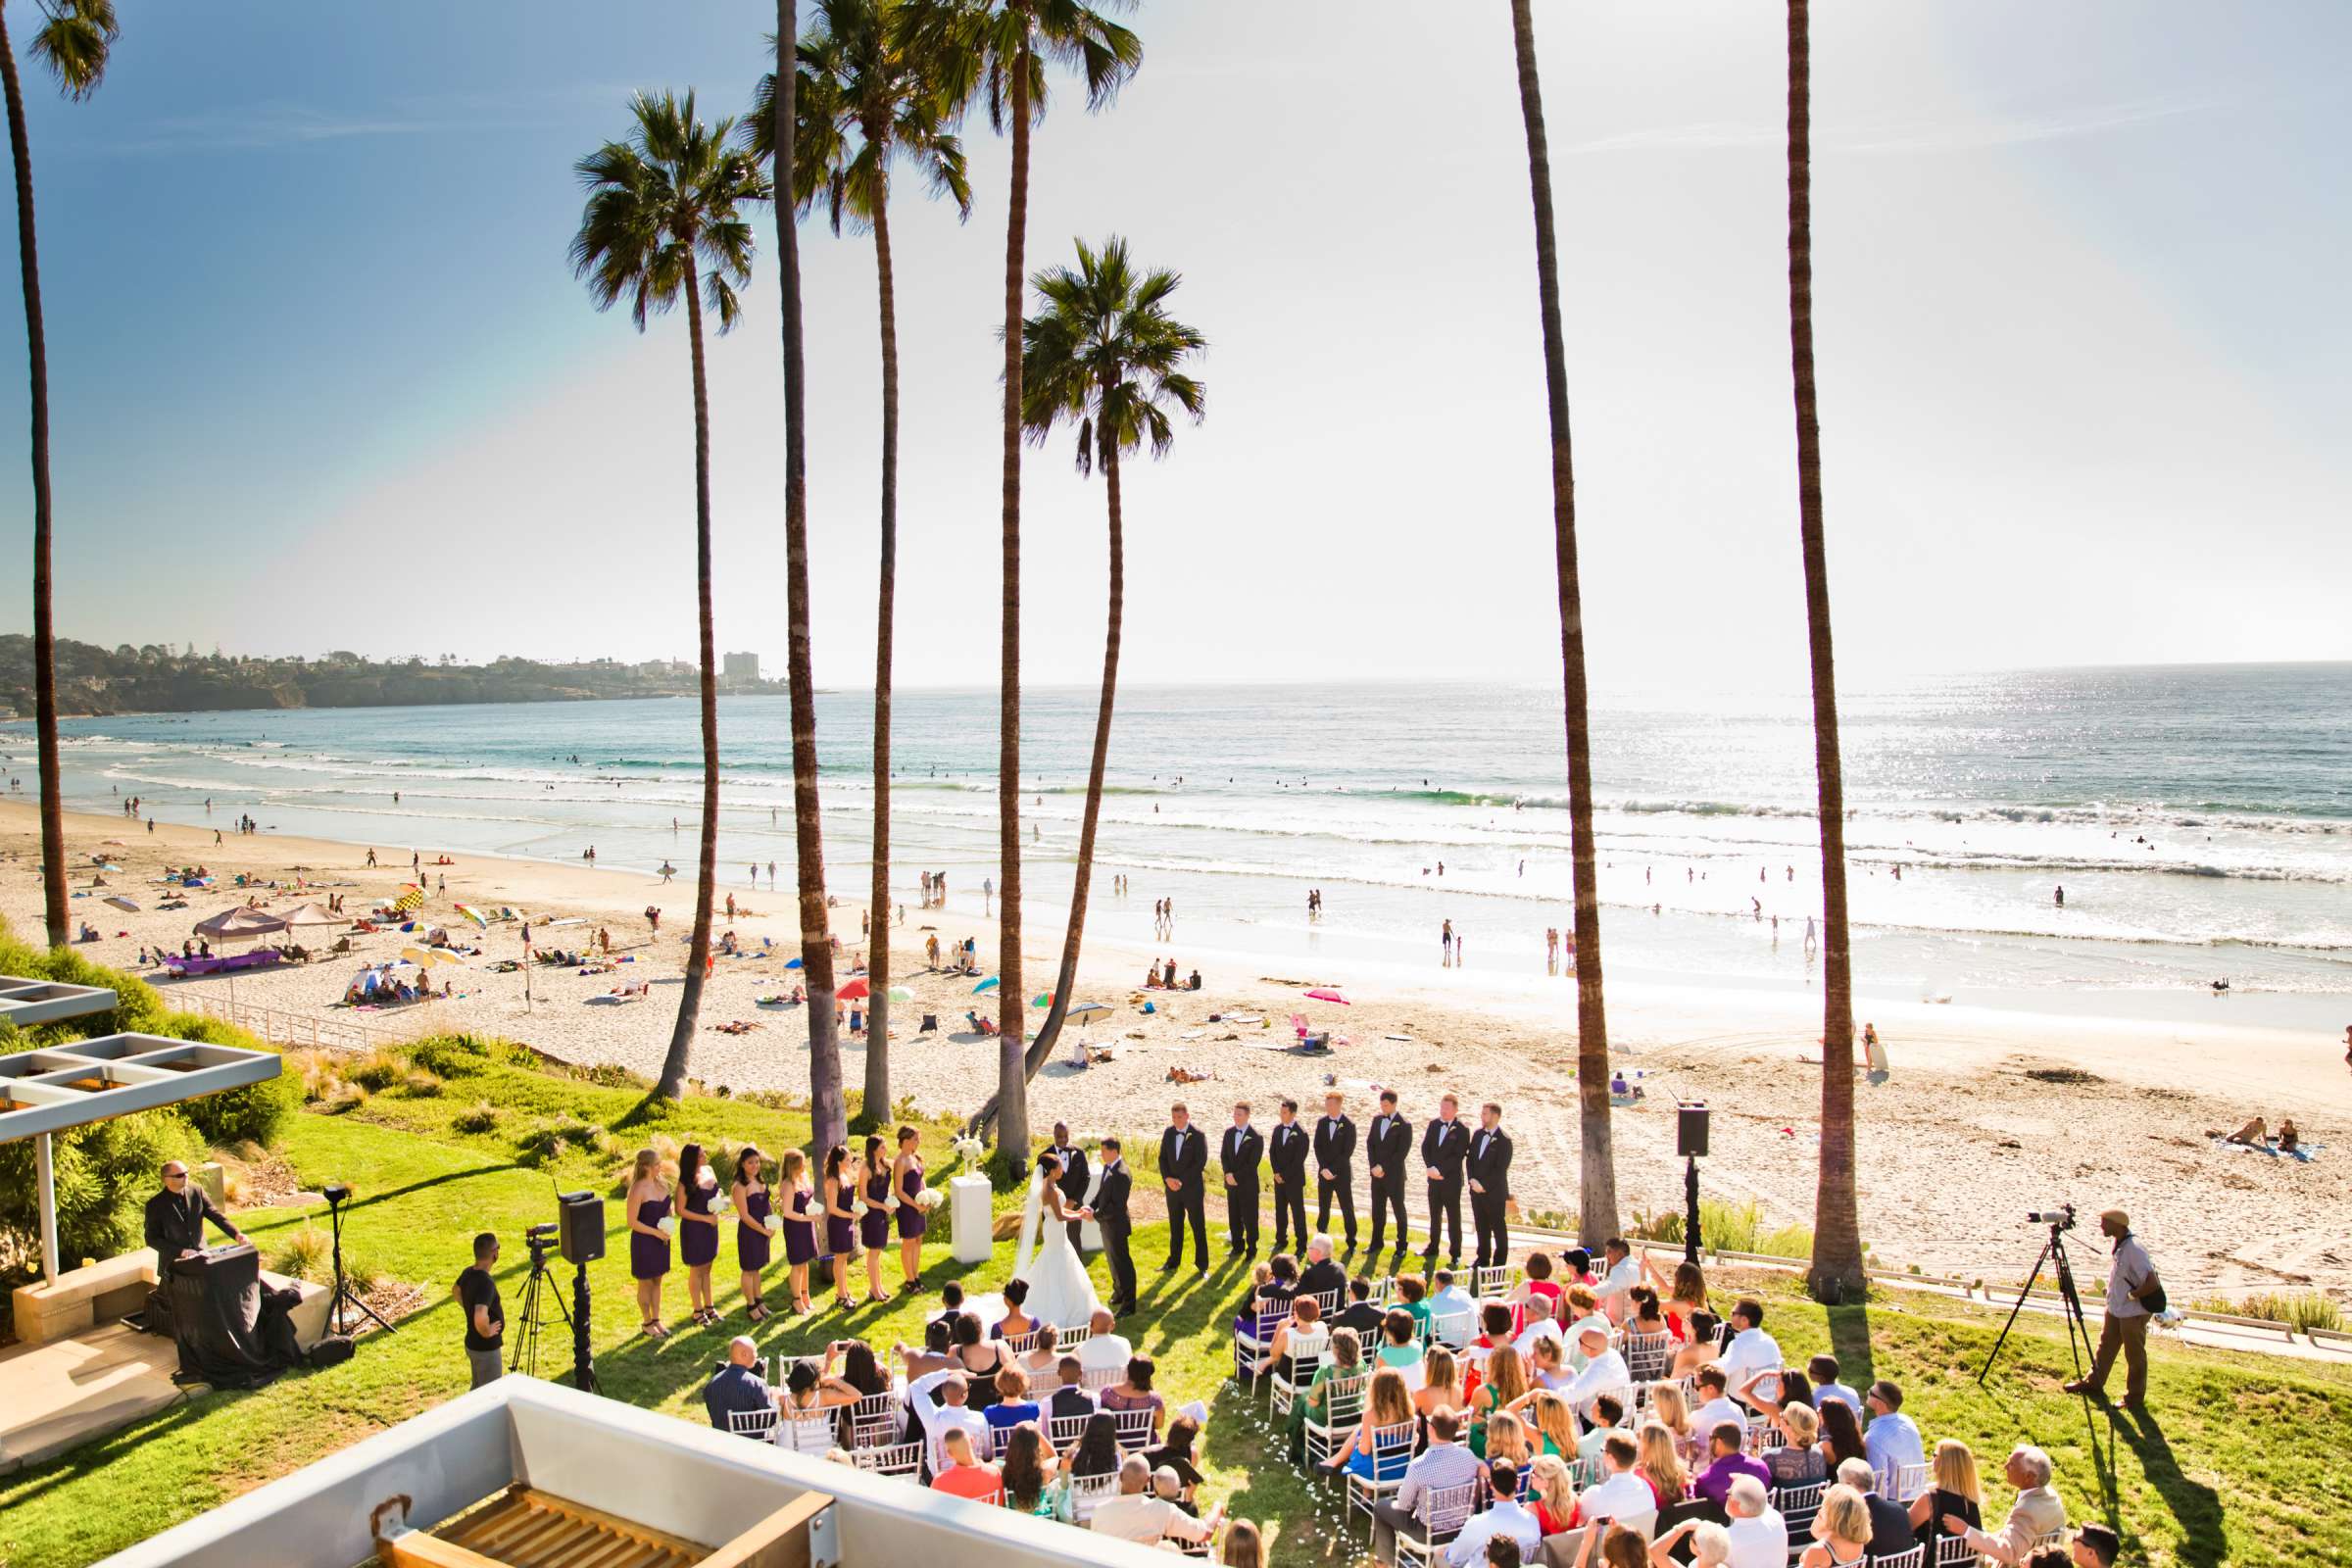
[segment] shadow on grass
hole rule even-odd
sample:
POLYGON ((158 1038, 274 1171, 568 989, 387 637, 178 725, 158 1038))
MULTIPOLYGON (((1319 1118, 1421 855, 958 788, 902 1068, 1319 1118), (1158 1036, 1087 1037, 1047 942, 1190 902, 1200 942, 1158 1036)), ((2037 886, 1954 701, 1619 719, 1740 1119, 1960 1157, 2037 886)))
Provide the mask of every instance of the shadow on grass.
POLYGON ((2118 1412, 2110 1406, 2109 1420, 2114 1436, 2131 1448, 2139 1461, 2146 1482, 2158 1492, 2182 1532, 2178 1560, 2188 1568, 2219 1568, 2227 1552, 2222 1504, 2216 1490, 2186 1476, 2178 1464, 2168 1441, 2148 1409, 2118 1412))
POLYGON ((1854 1388, 1866 1390, 1876 1377, 1873 1359, 1869 1314, 1866 1301, 1825 1308, 1832 1354, 1838 1359, 1839 1380, 1854 1388))

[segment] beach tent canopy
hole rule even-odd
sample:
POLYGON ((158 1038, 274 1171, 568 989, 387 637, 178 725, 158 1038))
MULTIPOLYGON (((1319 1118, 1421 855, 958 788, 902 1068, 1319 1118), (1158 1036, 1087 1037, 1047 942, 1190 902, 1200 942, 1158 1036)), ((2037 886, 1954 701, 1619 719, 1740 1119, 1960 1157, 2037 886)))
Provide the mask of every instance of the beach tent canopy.
POLYGON ((331 925, 347 923, 348 916, 337 913, 315 902, 310 902, 298 906, 278 917, 286 927, 309 925, 331 925))
MULTIPOLYGON (((58 1274, 54 1163, 50 1138, 57 1132, 133 1112, 161 1107, 276 1076, 282 1068, 278 1054, 139 1034, 119 1034, 75 1042, 68 1046, 0 1056, 0 1144, 26 1138, 37 1139, 35 1163, 44 1277, 53 1284, 58 1274)), ((100 993, 111 1006, 113 993, 100 993)))
POLYGON ((277 916, 243 905, 220 911, 194 925, 194 934, 212 940, 228 940, 271 934, 285 930, 288 922, 277 916))

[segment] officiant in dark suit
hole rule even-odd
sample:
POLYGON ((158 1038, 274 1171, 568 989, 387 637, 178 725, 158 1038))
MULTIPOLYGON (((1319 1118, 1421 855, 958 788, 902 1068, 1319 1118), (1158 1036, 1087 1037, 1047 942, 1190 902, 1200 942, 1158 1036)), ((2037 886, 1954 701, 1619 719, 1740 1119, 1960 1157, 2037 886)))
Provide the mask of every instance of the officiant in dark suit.
POLYGON ((1158 1169, 1168 1196, 1170 1252, 1161 1272, 1174 1272, 1181 1260, 1187 1224, 1191 1226, 1197 1272, 1205 1275, 1207 1267, 1207 1240, 1205 1228, 1204 1174, 1208 1149, 1202 1133, 1190 1125, 1188 1108, 1180 1102, 1172 1107, 1171 1126, 1163 1132, 1159 1148, 1158 1169))
POLYGON ((1435 1270, 1442 1236, 1446 1239, 1447 1262, 1458 1269, 1459 1264, 1464 1170, 1471 1141, 1468 1127, 1458 1119, 1458 1102, 1452 1095, 1442 1097, 1439 1117, 1427 1125, 1420 1148, 1428 1191, 1430 1239, 1425 1257, 1427 1269, 1435 1270))
POLYGON ((1355 1125, 1345 1115, 1343 1097, 1336 1093, 1325 1096, 1325 1111, 1312 1133, 1312 1152, 1317 1175, 1317 1232, 1328 1233, 1333 1200, 1337 1198, 1344 1221, 1346 1247, 1352 1253, 1357 1242, 1357 1223, 1352 1188, 1352 1162, 1357 1141, 1355 1125))
MULTIPOLYGON (((1092 1175, 1083 1149, 1073 1144, 1067 1123, 1057 1122, 1054 1126, 1052 1151, 1061 1165, 1062 1173, 1056 1184, 1062 1194, 1073 1216, 1085 1205, 1092 1175)), ((1067 1220, 1067 1234, 1072 1249, 1083 1256, 1082 1235, 1083 1223, 1077 1216, 1067 1220)))
POLYGON ((1131 1181, 1122 1158, 1120 1142, 1115 1138, 1104 1138, 1100 1145, 1101 1164, 1091 1211, 1102 1239, 1103 1250, 1112 1279, 1112 1297, 1107 1308, 1117 1317, 1136 1310, 1137 1279, 1129 1249, 1131 1226, 1128 1209, 1131 1181))
POLYGON ((1264 1139, 1250 1123, 1250 1107, 1247 1102, 1235 1104, 1233 1124, 1220 1140, 1219 1158, 1226 1193, 1229 1227, 1229 1254, 1254 1259, 1257 1250, 1259 1211, 1259 1169, 1264 1157, 1264 1139))
POLYGON ((1480 1128, 1472 1137, 1466 1167, 1476 1241, 1475 1267, 1501 1266, 1508 1258, 1506 1206, 1509 1196, 1508 1174, 1512 1156, 1512 1142, 1500 1127, 1500 1106, 1491 1102, 1482 1107, 1480 1128))

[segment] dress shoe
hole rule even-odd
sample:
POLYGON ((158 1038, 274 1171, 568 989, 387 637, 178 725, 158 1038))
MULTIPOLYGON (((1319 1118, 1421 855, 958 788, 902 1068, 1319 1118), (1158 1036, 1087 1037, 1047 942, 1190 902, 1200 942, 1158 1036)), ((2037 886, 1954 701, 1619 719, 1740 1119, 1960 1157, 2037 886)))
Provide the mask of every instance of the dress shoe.
POLYGON ((1177 1270, 1179 1263, 1172 1259, 1163 1264, 1160 1269, 1160 1273, 1171 1273, 1177 1270))
POLYGON ((2101 1397, 2102 1390, 2085 1379, 2078 1379, 2063 1385, 2062 1390, 2065 1394, 2101 1397))

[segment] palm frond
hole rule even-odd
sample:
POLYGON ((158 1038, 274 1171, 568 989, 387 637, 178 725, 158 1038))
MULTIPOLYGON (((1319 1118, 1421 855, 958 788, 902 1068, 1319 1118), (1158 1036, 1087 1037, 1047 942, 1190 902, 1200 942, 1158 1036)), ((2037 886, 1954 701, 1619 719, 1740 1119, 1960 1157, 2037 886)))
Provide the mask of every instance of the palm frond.
POLYGON ((121 32, 114 0, 39 0, 44 20, 31 41, 30 51, 56 77, 62 94, 76 102, 90 98, 102 81, 112 48, 121 32))
POLYGON ((1165 304, 1181 284, 1180 274, 1164 268, 1138 274, 1125 240, 1113 236, 1098 246, 1076 241, 1077 265, 1044 268, 1030 280, 1042 308, 1021 322, 1022 419, 1027 440, 1039 445, 1061 423, 1076 426, 1076 466, 1084 475, 1109 455, 1151 447, 1153 457, 1165 457, 1174 440, 1173 410, 1199 422, 1205 411, 1205 387, 1184 368, 1208 345, 1202 332, 1166 315, 1165 304))

